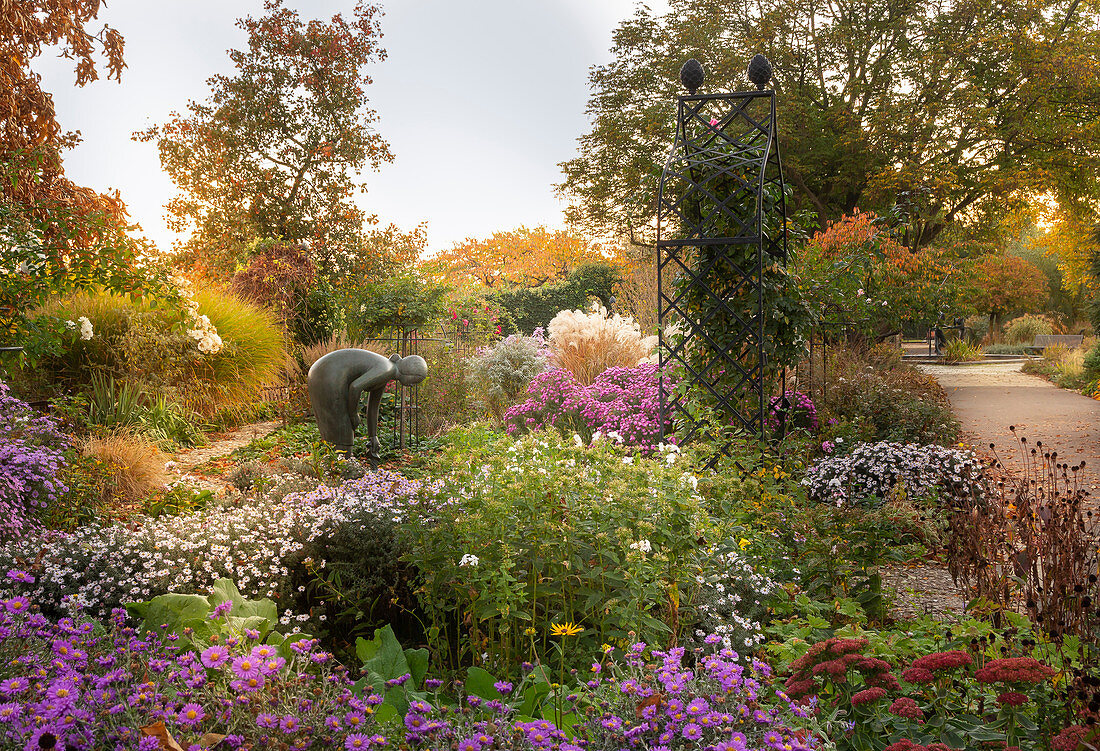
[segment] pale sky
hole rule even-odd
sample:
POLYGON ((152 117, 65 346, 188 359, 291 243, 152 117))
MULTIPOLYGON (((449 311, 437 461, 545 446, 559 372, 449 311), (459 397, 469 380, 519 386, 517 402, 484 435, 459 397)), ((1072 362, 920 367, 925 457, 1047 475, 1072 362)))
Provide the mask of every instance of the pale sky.
MULTIPOLYGON (((407 230, 427 220, 429 249, 437 252, 469 236, 480 237, 522 225, 562 227, 562 206, 551 186, 562 178, 557 164, 576 154, 576 138, 587 131, 588 68, 608 61, 612 30, 633 12, 634 0, 384 0, 382 27, 387 60, 368 69, 374 80, 367 94, 380 119, 376 129, 391 145, 396 161, 364 176, 369 192, 361 201, 365 209, 407 230)), ((245 46, 245 33, 234 25, 237 17, 263 14, 263 0, 110 0, 98 17, 124 34, 126 67, 120 83, 102 80, 76 89, 70 61, 46 55, 35 62, 45 89, 53 94, 61 127, 82 132, 83 142, 63 157, 68 177, 97 190, 118 189, 144 234, 166 250, 175 236, 164 225, 164 206, 176 190, 160 167, 155 144, 132 142, 131 133, 166 121, 171 111, 183 111, 188 101, 208 97, 207 77, 233 71, 225 50, 245 46)), ((356 0, 286 0, 306 20, 350 13, 356 0)))

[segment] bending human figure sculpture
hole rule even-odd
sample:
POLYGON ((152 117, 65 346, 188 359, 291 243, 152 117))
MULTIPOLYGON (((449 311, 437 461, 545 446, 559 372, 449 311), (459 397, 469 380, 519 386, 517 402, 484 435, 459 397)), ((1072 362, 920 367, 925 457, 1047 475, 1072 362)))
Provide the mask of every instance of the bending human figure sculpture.
POLYGON ((419 384, 427 376, 427 364, 423 358, 415 355, 402 358, 395 354, 389 358, 368 350, 352 348, 337 350, 320 357, 310 368, 307 375, 308 390, 321 439, 330 443, 350 458, 355 432, 360 424, 360 399, 363 392, 368 392, 367 422, 370 447, 368 456, 374 467, 380 459, 380 443, 377 436, 379 410, 383 390, 388 383, 395 380, 406 386, 419 384))

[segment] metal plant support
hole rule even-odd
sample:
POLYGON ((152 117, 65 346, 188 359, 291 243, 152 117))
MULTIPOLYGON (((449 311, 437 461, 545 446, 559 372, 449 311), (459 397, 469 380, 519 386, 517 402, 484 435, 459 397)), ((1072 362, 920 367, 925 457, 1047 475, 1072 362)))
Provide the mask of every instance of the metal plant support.
POLYGON ((732 441, 728 428, 761 435, 765 432, 768 389, 765 332, 765 273, 770 264, 786 262, 786 215, 783 177, 776 135, 775 92, 763 89, 772 75, 771 64, 760 54, 749 63, 749 78, 759 90, 717 94, 695 94, 704 76, 700 63, 689 59, 680 74, 689 94, 679 98, 675 141, 661 176, 658 200, 658 313, 661 378, 660 407, 665 424, 673 424, 681 442, 702 434, 719 441, 719 452, 727 454, 732 441))

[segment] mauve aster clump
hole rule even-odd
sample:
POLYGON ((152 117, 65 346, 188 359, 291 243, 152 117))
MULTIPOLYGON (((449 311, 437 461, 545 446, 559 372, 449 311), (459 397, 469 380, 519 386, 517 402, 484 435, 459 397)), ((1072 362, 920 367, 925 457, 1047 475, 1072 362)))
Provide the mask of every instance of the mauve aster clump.
POLYGON ((735 651, 721 647, 721 637, 713 634, 705 639, 714 651, 699 649, 689 656, 680 646, 664 651, 653 650, 646 659, 646 644, 639 643, 629 647, 623 664, 607 661, 595 664, 596 677, 587 684, 591 692, 583 723, 573 727, 578 739, 587 742, 587 748, 694 750, 708 748, 724 751, 744 751, 748 749, 780 749, 796 751, 815 747, 812 715, 774 685, 769 665, 754 659, 747 666, 735 651))
POLYGON ((884 442, 858 444, 850 454, 825 458, 808 469, 803 483, 812 499, 822 502, 831 502, 839 506, 849 503, 862 503, 874 499, 884 501, 897 488, 903 488, 909 496, 924 496, 935 492, 966 497, 983 492, 982 466, 979 460, 969 451, 933 445, 900 444, 884 442))
POLYGON ((651 454, 660 443, 662 426, 659 407, 658 365, 642 364, 632 367, 615 367, 605 370, 588 386, 584 386, 568 371, 560 368, 547 371, 535 377, 527 388, 529 399, 509 409, 504 418, 509 434, 522 433, 555 426, 564 433, 575 432, 590 437, 598 433, 616 436, 626 445, 641 449, 643 454, 651 454))
POLYGON ((7 385, 0 382, 0 540, 12 540, 38 527, 34 514, 69 490, 58 478, 65 461, 61 450, 68 442, 53 419, 38 413, 24 402, 12 396, 7 385))
MULTIPOLYGON (((219 747, 263 749, 366 748, 375 726, 370 708, 382 701, 377 695, 354 696, 346 670, 310 638, 291 644, 286 657, 258 641, 259 632, 245 632, 199 652, 180 648, 178 637, 170 633, 141 633, 127 626, 125 610, 113 611, 106 629, 77 615, 53 622, 37 612, 28 598, 8 592, 0 598, 0 749, 135 749, 153 751, 168 747, 141 729, 161 727, 184 748, 210 748, 209 732, 226 736, 219 747)), ((25 571, 9 571, 9 584, 34 581, 25 571)), ((210 617, 221 618, 225 614, 216 610, 210 617)))
POLYGON ((801 392, 787 390, 783 395, 772 397, 769 403, 769 412, 766 421, 768 427, 773 430, 778 428, 784 397, 788 403, 786 418, 787 429, 802 429, 812 432, 818 428, 819 422, 816 407, 809 396, 801 392))

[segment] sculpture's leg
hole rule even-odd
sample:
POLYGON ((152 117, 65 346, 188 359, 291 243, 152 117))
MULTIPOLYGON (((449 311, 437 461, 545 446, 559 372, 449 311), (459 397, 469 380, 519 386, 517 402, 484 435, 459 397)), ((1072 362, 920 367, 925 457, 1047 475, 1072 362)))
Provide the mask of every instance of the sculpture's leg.
POLYGON ((368 434, 370 441, 370 447, 368 455, 373 469, 377 469, 380 459, 380 442, 377 435, 380 404, 384 388, 384 386, 369 391, 367 416, 368 426, 368 434))

